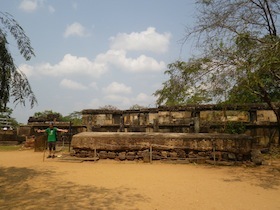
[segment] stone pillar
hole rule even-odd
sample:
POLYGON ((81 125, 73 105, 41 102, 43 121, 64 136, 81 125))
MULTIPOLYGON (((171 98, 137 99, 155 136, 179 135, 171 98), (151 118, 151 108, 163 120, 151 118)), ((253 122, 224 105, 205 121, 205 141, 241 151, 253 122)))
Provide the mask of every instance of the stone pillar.
POLYGON ((154 119, 153 122, 153 126, 154 132, 158 132, 159 130, 159 123, 158 119, 154 119))
POLYGON ((195 112, 194 121, 194 129, 195 133, 199 133, 200 131, 200 112, 195 112))
POLYGON ((92 131, 92 115, 89 115, 87 121, 87 130, 88 132, 92 131))
POLYGON ((124 126, 124 118, 122 115, 120 118, 120 132, 124 132, 125 131, 124 126))

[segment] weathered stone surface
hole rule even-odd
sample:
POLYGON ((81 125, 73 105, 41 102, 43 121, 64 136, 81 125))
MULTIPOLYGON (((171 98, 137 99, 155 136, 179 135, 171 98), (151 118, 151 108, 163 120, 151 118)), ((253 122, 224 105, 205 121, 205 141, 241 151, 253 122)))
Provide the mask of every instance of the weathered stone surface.
POLYGON ((126 152, 120 152, 118 155, 118 159, 121 160, 125 160, 126 158, 126 152))
POLYGON ((261 165, 264 159, 262 153, 261 154, 260 150, 256 149, 253 149, 251 152, 251 159, 253 163, 257 165, 261 165))
POLYGON ((147 163, 150 162, 150 154, 148 150, 144 150, 146 151, 143 151, 143 162, 147 163))
POLYGON ((186 158, 186 152, 184 150, 180 149, 175 149, 175 151, 177 154, 178 158, 186 158))
POLYGON ((196 134, 190 133, 143 133, 139 132, 135 133, 99 132, 83 132, 73 136, 71 146, 75 149, 89 149, 93 150, 95 148, 99 150, 110 151, 142 150, 149 149, 151 144, 153 150, 179 149, 184 149, 200 151, 209 151, 213 150, 213 142, 215 142, 216 150, 244 154, 250 153, 251 149, 251 144, 252 138, 248 136, 244 135, 222 134, 206 134, 200 133, 196 134))
POLYGON ((161 151, 161 154, 162 158, 166 159, 168 156, 169 155, 167 151, 161 151))
POLYGON ((233 153, 228 153, 228 159, 231 160, 237 160, 236 155, 233 153))
POLYGON ((101 159, 105 159, 109 156, 108 155, 107 151, 100 151, 99 154, 99 158, 101 159))
POLYGON ((202 157, 203 157, 207 156, 206 152, 198 152, 198 155, 202 157))
POLYGON ((126 155, 126 159, 129 160, 134 160, 135 159, 135 155, 126 155))
POLYGON ((169 155, 170 155, 170 159, 173 160, 177 160, 178 158, 178 154, 175 152, 170 152, 169 155))
POLYGON ((136 152, 132 151, 134 152, 127 152, 127 154, 125 155, 130 156, 135 156, 136 154, 136 152))
POLYGON ((116 153, 114 152, 108 152, 107 157, 111 159, 117 158, 116 157, 116 153))

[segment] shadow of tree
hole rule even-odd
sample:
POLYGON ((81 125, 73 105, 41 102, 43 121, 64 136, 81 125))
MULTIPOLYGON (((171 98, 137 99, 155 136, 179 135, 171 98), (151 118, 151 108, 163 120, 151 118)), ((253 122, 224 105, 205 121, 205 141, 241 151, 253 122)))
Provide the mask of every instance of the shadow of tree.
POLYGON ((233 168, 229 170, 229 173, 232 174, 232 178, 228 179, 224 179, 223 181, 228 182, 247 182, 253 185, 266 189, 277 189, 280 185, 280 169, 279 167, 275 167, 267 166, 263 167, 259 166, 261 167, 245 168, 233 168))
POLYGON ((56 180, 54 171, 38 171, 33 169, 23 168, 17 168, 13 167, 7 168, 0 167, 0 206, 4 209, 85 209, 137 209, 137 203, 142 202, 148 202, 149 198, 145 197, 140 194, 134 193, 133 189, 125 188, 117 188, 109 189, 100 187, 79 185, 71 182, 65 182, 60 180, 56 180), (39 184, 31 184, 37 181, 38 177, 40 177, 39 184))

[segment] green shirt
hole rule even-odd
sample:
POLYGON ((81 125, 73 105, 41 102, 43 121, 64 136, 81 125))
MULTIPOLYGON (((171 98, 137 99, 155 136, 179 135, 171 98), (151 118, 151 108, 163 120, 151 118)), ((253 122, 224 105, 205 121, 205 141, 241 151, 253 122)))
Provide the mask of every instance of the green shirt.
POLYGON ((51 128, 47 128, 45 132, 49 135, 48 136, 47 141, 50 142, 55 142, 56 140, 57 128, 53 127, 55 128, 49 129, 51 128))

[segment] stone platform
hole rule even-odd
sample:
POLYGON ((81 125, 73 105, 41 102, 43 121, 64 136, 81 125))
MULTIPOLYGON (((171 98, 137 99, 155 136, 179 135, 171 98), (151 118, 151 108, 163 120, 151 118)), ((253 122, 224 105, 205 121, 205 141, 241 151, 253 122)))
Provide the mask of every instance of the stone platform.
POLYGON ((129 132, 125 133, 119 132, 83 132, 73 136, 71 145, 76 155, 76 156, 87 157, 99 156, 100 158, 123 159, 127 159, 126 156, 130 156, 130 159, 143 158, 145 152, 153 152, 153 159, 162 159, 169 158, 173 159, 184 158, 199 158, 204 157, 211 158, 214 152, 217 157, 228 159, 228 158, 237 159, 238 155, 245 156, 249 154, 252 148, 252 138, 246 135, 218 134, 200 133, 196 134, 192 133, 147 133, 137 132, 133 133, 129 132))

